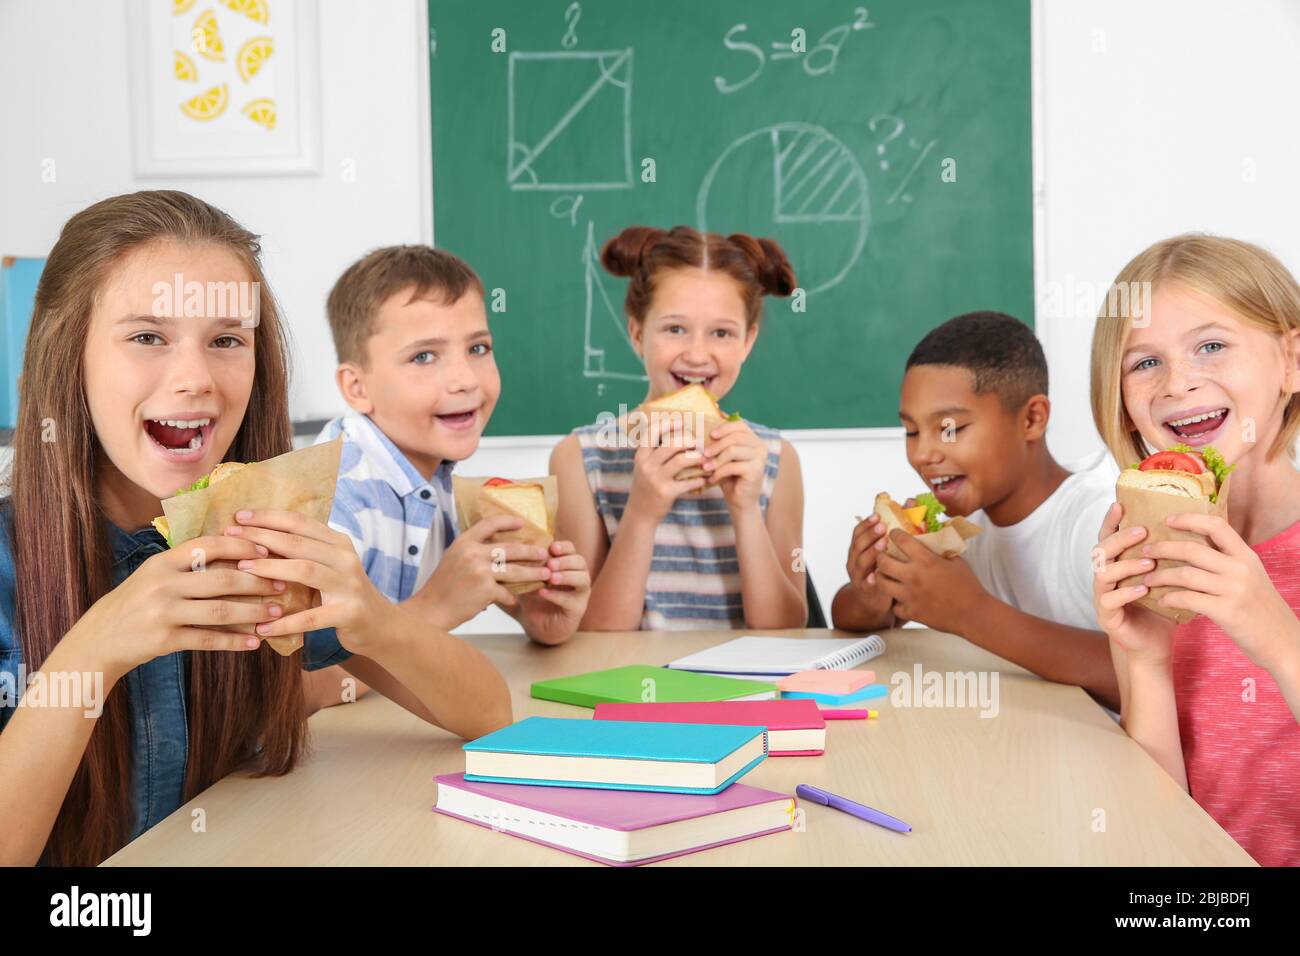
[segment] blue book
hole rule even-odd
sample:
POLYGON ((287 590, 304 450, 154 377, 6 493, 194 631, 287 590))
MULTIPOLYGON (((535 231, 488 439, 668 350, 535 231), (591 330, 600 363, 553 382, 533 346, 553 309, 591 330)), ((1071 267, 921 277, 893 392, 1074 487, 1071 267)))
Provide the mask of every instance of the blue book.
POLYGON ((782 691, 781 699, 812 699, 822 708, 849 708, 875 698, 887 696, 888 692, 887 685, 880 683, 873 683, 849 694, 840 695, 808 692, 782 691))
POLYGON ((724 790, 767 756, 767 732, 763 726, 750 726, 552 718, 534 716, 465 744, 466 767, 465 779, 480 782, 700 794, 713 794, 724 790))
POLYGON ((31 320, 36 289, 44 264, 44 259, 6 257, 0 260, 0 357, 0 424, 0 428, 15 427, 17 412, 17 386, 27 330, 31 320))

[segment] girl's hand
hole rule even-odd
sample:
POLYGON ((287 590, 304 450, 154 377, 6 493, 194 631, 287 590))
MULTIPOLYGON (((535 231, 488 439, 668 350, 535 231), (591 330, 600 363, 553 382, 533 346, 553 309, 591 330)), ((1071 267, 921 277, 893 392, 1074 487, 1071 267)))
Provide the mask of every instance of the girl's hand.
POLYGON ((687 468, 700 462, 701 456, 696 447, 696 439, 681 435, 683 421, 675 419, 661 429, 657 421, 652 421, 649 427, 649 443, 638 448, 634 456, 632 488, 629 493, 627 510, 651 519, 657 523, 665 517, 678 497, 704 487, 706 479, 702 477, 679 481, 674 477, 687 468))
POLYGON ((1132 602, 1146 594, 1150 588, 1145 585, 1118 587, 1118 583, 1125 578, 1151 571, 1155 567, 1152 558, 1117 560, 1125 550, 1147 537, 1147 529, 1139 525, 1118 531, 1123 508, 1116 502, 1108 511, 1099 534, 1099 546, 1094 551, 1094 603, 1098 624, 1113 642, 1125 651, 1131 660, 1166 664, 1171 657, 1174 623, 1145 608, 1133 606, 1132 602))
POLYGON ((732 512, 745 507, 758 505, 766 466, 768 451, 766 443, 756 435, 745 421, 728 422, 712 431, 710 437, 713 441, 704 448, 704 468, 708 473, 707 484, 720 486, 729 508, 732 512))
POLYGON ((258 625, 255 632, 262 637, 284 636, 334 627, 341 645, 352 653, 368 656, 396 631, 385 623, 397 606, 378 592, 365 573, 350 538, 323 523, 294 512, 264 509, 237 512, 238 525, 227 528, 224 534, 260 545, 277 557, 258 557, 239 561, 238 569, 259 577, 297 583, 319 592, 316 606, 258 625))
POLYGON ((263 557, 268 551, 253 541, 220 536, 196 538, 149 558, 119 586, 97 600, 68 635, 85 635, 95 654, 107 654, 100 667, 113 682, 141 664, 175 651, 244 651, 258 649, 261 638, 235 629, 275 619, 281 612, 281 605, 243 602, 228 599, 237 596, 273 596, 285 590, 283 583, 270 577, 263 578, 216 563, 263 557))
POLYGON ((1184 589, 1165 594, 1159 602, 1164 606, 1190 610, 1204 615, 1219 625, 1255 665, 1272 670, 1273 654, 1281 637, 1297 633, 1297 616, 1273 585, 1259 557, 1222 516, 1179 514, 1167 518, 1169 527, 1206 535, 1216 547, 1196 541, 1162 541, 1144 547, 1142 552, 1156 559, 1175 559, 1187 563, 1183 566, 1152 571, 1144 579, 1151 587, 1170 586, 1184 589))
POLYGON ((577 552, 574 543, 567 541, 554 541, 549 548, 550 557, 545 566, 550 575, 544 588, 519 596, 520 619, 525 631, 535 639, 545 643, 557 643, 566 639, 576 631, 587 608, 591 587, 591 578, 585 558, 577 552))
POLYGON ((445 630, 450 630, 468 621, 492 603, 514 608, 517 598, 503 584, 547 579, 547 569, 517 563, 525 561, 544 561, 548 551, 535 545, 513 542, 493 543, 491 538, 498 533, 517 530, 523 526, 523 520, 517 517, 498 515, 478 521, 455 539, 445 552, 436 569, 417 594, 411 599, 426 606, 431 620, 445 630))

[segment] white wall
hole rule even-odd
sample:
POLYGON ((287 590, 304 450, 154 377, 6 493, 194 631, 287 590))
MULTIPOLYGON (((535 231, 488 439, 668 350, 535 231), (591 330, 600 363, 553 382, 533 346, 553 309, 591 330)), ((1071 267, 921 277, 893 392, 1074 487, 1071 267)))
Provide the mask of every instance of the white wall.
MULTIPOLYGON (((217 203, 266 237, 268 271, 288 315, 298 352, 291 408, 296 418, 322 418, 342 409, 330 380, 332 355, 323 318, 323 299, 334 277, 361 252, 376 245, 427 239, 427 155, 422 155, 425 103, 423 0, 323 0, 320 13, 324 173, 315 177, 138 181, 132 176, 123 8, 121 2, 0 0, 0 201, 0 253, 38 255, 47 251, 67 216, 97 198, 138 188, 175 185, 217 203), (41 161, 48 156, 57 162, 57 182, 41 183, 41 161), (344 182, 338 171, 345 159, 355 161, 356 182, 344 182)), ((1287 175, 1300 149, 1293 99, 1300 82, 1300 5, 1288 0, 1243 0, 1230 6, 1202 0, 1034 0, 1035 124, 1035 265, 1041 305, 1054 288, 1071 304, 1087 289, 1102 290, 1126 260, 1151 241, 1192 228, 1227 233, 1263 243, 1300 270, 1300 234, 1290 221, 1300 205, 1300 181, 1287 175)), ((900 429, 855 432, 794 432, 789 436, 802 457, 806 489, 806 552, 826 605, 844 579, 844 552, 854 515, 863 513, 878 489, 910 495, 918 483, 903 459, 900 429)), ((1087 383, 1092 311, 1086 307, 1050 314, 1040 307, 1036 320, 1051 366, 1054 411, 1049 443, 1061 461, 1074 466, 1100 450, 1088 412, 1087 383)), ((553 438, 491 438, 462 467, 465 473, 543 474, 553 438)), ((467 630, 504 630, 509 619, 495 611, 472 621, 467 630)))
POLYGON ((133 176, 124 0, 0 0, 0 230, 0 254, 44 256, 67 217, 99 198, 144 188, 181 188, 216 204, 263 237, 266 272, 289 320, 296 353, 290 405, 296 419, 328 417, 341 407, 332 380, 334 354, 324 315, 324 301, 333 280, 350 263, 376 245, 422 241, 422 198, 417 97, 423 47, 415 28, 417 0, 357 3, 350 0, 322 0, 319 17, 322 113, 322 174, 250 178, 140 179, 133 176), (44 182, 40 173, 47 158, 55 163, 55 181, 44 182), (340 174, 347 162, 356 173, 352 181, 340 174))
POLYGON ((1292 0, 1238 0, 1230 5, 1213 0, 1036 0, 1036 12, 1042 10, 1039 50, 1041 88, 1035 112, 1043 120, 1036 174, 1040 188, 1041 243, 1037 253, 1040 334, 1050 360, 1055 405, 1050 436, 1055 448, 1100 448, 1088 409, 1088 353, 1095 310, 1043 316, 1043 295, 1052 289, 1104 288, 1131 257, 1156 240, 1194 229, 1223 234, 1264 244, 1295 272, 1300 270, 1300 232, 1294 221, 1300 206, 1300 179, 1293 172, 1300 153, 1300 128, 1293 99, 1300 86, 1300 4, 1292 0))

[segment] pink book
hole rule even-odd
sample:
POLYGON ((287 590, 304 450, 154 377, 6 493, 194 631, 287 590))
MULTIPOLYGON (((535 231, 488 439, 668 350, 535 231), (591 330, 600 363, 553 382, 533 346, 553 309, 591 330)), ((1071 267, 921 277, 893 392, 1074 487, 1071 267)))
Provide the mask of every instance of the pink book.
POLYGON ((850 671, 818 669, 797 672, 782 678, 777 683, 778 688, 783 691, 844 695, 852 693, 875 681, 875 671, 848 670, 850 671))
POLYGON ((439 775, 436 812, 616 867, 641 865, 792 828, 797 802, 788 795, 737 783, 716 794, 702 795, 486 783, 466 780, 463 773, 439 775))
POLYGON ((810 699, 778 700, 760 701, 677 702, 653 703, 601 703, 596 706, 593 720, 642 721, 703 724, 717 724, 766 727, 768 731, 768 756, 800 756, 821 755, 825 751, 826 726, 823 714, 816 702, 810 699))

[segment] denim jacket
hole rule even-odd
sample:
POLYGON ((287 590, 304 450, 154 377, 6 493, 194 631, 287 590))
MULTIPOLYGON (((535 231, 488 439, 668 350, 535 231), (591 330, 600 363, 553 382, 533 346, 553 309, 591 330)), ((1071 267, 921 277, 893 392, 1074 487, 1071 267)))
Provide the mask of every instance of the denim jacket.
MULTIPOLYGON (((133 801, 135 817, 130 839, 134 839, 182 805, 188 749, 187 689, 191 651, 178 651, 154 659, 129 671, 120 683, 128 696, 133 744, 133 801)), ((16 630, 15 582, 9 500, 0 498, 0 680, 6 687, 5 701, 0 707, 0 733, 4 730, 24 689, 18 685, 24 650, 16 630)), ((108 523, 113 558, 111 584, 115 588, 151 556, 167 549, 165 539, 150 527, 131 534, 108 523)), ((302 653, 302 667, 312 671, 343 661, 351 656, 339 643, 332 628, 306 633, 302 653)))

